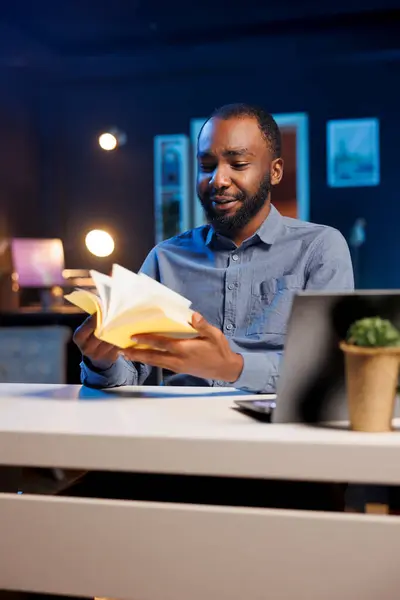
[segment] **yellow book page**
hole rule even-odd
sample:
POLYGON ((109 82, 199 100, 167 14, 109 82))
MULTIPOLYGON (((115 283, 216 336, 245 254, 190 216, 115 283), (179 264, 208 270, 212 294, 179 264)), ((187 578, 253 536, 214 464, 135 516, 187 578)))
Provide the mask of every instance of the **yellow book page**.
POLYGON ((100 329, 102 321, 102 311, 100 302, 98 297, 94 294, 86 290, 80 290, 78 289, 69 294, 65 295, 64 298, 76 306, 90 315, 97 314, 97 331, 100 329))
MULTIPOLYGON (((181 339, 193 338, 198 335, 195 329, 189 323, 185 323, 171 317, 166 316, 160 309, 137 315, 132 315, 132 321, 125 319, 119 323, 112 324, 104 330, 99 332, 98 337, 102 340, 121 348, 126 348, 135 346, 131 339, 134 335, 150 333, 158 334, 181 339)), ((125 317, 129 316, 125 314, 125 317)))

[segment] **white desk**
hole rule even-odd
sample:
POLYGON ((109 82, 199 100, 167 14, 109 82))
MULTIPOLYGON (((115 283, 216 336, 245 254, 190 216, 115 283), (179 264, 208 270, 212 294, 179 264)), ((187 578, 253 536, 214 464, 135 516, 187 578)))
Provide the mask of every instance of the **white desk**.
POLYGON ((0 464, 14 465, 170 473, 326 481, 347 481, 367 483, 398 484, 400 471, 400 434, 370 434, 351 432, 343 428, 334 429, 314 428, 298 424, 270 425, 257 422, 231 409, 234 398, 252 398, 230 389, 133 387, 105 392, 84 389, 76 386, 2 384, 0 388, 0 464))
MULTIPOLYGON (((0 589, 20 589, 43 592, 147 600, 261 600, 270 599, 317 600, 397 600, 399 593, 400 518, 392 517, 208 506, 145 502, 2 494, 0 498, 0 589)), ((142 388, 135 398, 89 391, 79 400, 80 387, 0 385, 0 464, 206 475, 400 484, 400 434, 363 434, 293 425, 269 425, 255 422, 229 408, 233 405, 232 389, 203 397, 205 389, 142 388)))

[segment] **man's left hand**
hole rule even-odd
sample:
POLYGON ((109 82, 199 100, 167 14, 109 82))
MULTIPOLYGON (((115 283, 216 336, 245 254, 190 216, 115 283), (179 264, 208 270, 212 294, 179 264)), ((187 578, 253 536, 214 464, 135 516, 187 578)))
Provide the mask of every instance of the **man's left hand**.
POLYGON ((137 344, 149 346, 151 349, 128 348, 123 351, 125 357, 129 360, 167 369, 176 373, 183 373, 207 379, 220 380, 233 383, 239 378, 243 367, 243 360, 242 356, 232 351, 226 338, 220 330, 210 324, 199 314, 195 312, 191 323, 200 336, 192 339, 172 339, 160 335, 144 334, 135 336, 134 340, 137 344))

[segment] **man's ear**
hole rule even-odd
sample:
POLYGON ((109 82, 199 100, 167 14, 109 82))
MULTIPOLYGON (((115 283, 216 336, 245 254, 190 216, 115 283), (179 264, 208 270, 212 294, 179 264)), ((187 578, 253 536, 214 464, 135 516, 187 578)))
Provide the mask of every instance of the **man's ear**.
POLYGON ((271 185, 277 185, 281 182, 283 175, 284 166, 284 162, 282 158, 278 158, 274 160, 273 160, 271 164, 271 169, 270 173, 271 177, 271 185))

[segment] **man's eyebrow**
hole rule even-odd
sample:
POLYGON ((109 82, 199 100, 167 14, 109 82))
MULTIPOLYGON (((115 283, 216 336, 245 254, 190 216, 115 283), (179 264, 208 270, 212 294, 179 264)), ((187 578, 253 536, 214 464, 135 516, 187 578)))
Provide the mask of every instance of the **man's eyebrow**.
POLYGON ((230 148, 226 149, 223 153, 224 156, 241 156, 248 155, 255 156, 253 152, 251 152, 248 148, 242 147, 238 148, 230 148))
MULTIPOLYGON (((223 151, 223 156, 228 157, 246 156, 245 155, 251 156, 255 156, 256 155, 247 148, 241 147, 239 148, 229 148, 223 151)), ((209 158, 215 156, 213 152, 207 150, 205 151, 199 151, 197 155, 198 158, 209 158)))

